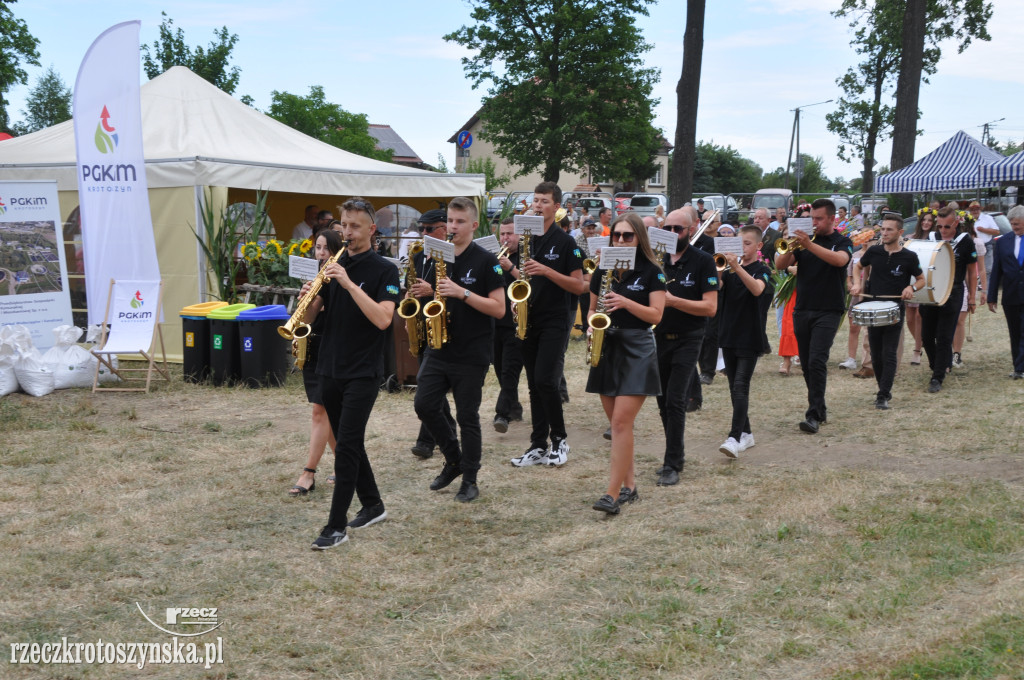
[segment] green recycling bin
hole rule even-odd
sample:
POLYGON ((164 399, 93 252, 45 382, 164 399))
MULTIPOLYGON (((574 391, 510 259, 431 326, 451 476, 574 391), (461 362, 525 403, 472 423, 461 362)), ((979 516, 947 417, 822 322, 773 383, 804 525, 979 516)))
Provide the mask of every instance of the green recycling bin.
POLYGON ((232 384, 241 378, 241 362, 239 348, 239 325, 236 316, 243 311, 255 308, 255 304, 233 304, 213 310, 206 316, 210 321, 210 372, 211 382, 215 385, 232 384))

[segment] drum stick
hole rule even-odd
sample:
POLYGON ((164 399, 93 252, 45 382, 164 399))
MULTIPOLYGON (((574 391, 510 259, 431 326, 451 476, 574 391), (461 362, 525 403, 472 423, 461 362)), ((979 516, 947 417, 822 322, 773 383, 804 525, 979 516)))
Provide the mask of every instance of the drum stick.
POLYGON ((881 299, 902 299, 902 295, 874 295, 861 293, 861 297, 881 299))

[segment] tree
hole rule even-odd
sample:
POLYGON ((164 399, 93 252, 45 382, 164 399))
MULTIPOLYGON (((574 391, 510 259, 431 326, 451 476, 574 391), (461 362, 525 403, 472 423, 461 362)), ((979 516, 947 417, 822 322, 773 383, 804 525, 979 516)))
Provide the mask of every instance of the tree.
MULTIPOLYGON (((760 186, 762 171, 758 165, 749 159, 742 157, 738 151, 729 146, 723 147, 715 145, 713 141, 708 143, 701 141, 695 146, 693 154, 694 158, 693 164, 695 168, 692 184, 692 193, 718 193, 727 194, 736 192, 747 193, 755 191, 760 186)), ((673 169, 677 165, 673 160, 673 169)))
POLYGON ((682 72, 676 88, 677 98, 677 116, 675 150, 672 159, 671 183, 669 187, 669 208, 674 209, 685 204, 691 197, 694 185, 695 147, 699 89, 702 61, 705 0, 687 0, 687 17, 683 40, 683 55, 682 72))
POLYGON ((376 149, 376 139, 369 134, 366 114, 350 113, 337 104, 327 102, 322 86, 311 86, 309 96, 303 96, 274 90, 271 94, 271 104, 266 113, 273 118, 305 134, 347 151, 379 160, 390 161, 393 153, 391 149, 376 149))
POLYGON ((497 152, 524 174, 540 169, 545 180, 557 181, 562 170, 574 172, 588 166, 593 176, 626 181, 646 152, 650 161, 654 138, 652 89, 658 70, 642 67, 641 55, 651 49, 635 24, 635 15, 647 15, 646 0, 471 0, 473 25, 459 28, 443 38, 472 50, 475 55, 461 60, 474 88, 489 81, 488 95, 480 113, 483 124, 481 137, 492 142, 497 152))
POLYGON ((18 135, 30 133, 71 119, 72 93, 70 89, 51 65, 37 81, 36 86, 30 90, 27 100, 27 110, 21 111, 26 120, 14 127, 18 135))
POLYGON ((470 159, 466 166, 465 172, 471 174, 483 174, 485 177, 485 183, 486 191, 489 192, 493 189, 507 185, 512 178, 509 174, 496 175, 496 165, 490 157, 470 159))
POLYGON ((229 34, 226 26, 214 31, 215 40, 211 42, 208 48, 197 46, 194 50, 185 44, 184 31, 180 28, 174 30, 174 23, 164 11, 160 13, 164 17, 159 30, 159 39, 153 42, 151 54, 149 46, 143 45, 141 49, 143 56, 143 65, 147 78, 152 79, 174 66, 180 65, 188 68, 228 94, 233 94, 240 76, 240 68, 234 65, 228 70, 228 62, 234 47, 238 40, 238 34, 229 34))
POLYGON ((13 4, 17 0, 0 0, 0 131, 11 133, 7 108, 8 103, 4 96, 11 88, 18 84, 27 84, 27 74, 22 67, 22 63, 39 66, 38 39, 30 34, 24 20, 15 18, 8 5, 13 4))

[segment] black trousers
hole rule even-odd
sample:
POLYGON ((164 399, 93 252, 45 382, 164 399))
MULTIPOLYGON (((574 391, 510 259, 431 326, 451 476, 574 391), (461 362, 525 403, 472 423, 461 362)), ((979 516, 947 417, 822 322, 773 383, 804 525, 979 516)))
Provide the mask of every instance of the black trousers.
POLYGON ((482 438, 479 414, 483 385, 488 369, 488 365, 479 365, 452 363, 427 356, 421 364, 417 379, 417 388, 414 400, 416 414, 438 444, 447 463, 460 466, 464 481, 475 482, 481 462, 482 448, 482 438), (461 448, 455 430, 446 419, 442 404, 447 403, 446 395, 449 391, 453 394, 456 410, 456 419, 462 438, 461 448))
POLYGON ((1003 312, 1006 320, 1010 338, 1011 354, 1013 361, 1014 372, 1020 373, 1024 373, 1024 305, 1009 305, 1003 304, 1003 312))
POLYGON ((344 530, 347 525, 347 513, 355 494, 363 507, 372 507, 382 502, 364 444, 366 426, 379 391, 379 379, 375 377, 348 379, 337 379, 321 376, 321 391, 324 407, 337 442, 335 452, 335 469, 336 481, 327 526, 339 531, 344 530))
MULTIPOLYGON (((588 318, 591 295, 588 288, 588 291, 579 296, 579 305, 581 316, 581 323, 584 334, 589 327, 588 318)), ((575 315, 573 318, 573 323, 575 323, 575 315)))
POLYGON ((493 344, 494 365, 500 389, 499 395, 495 405, 495 414, 508 420, 514 411, 521 413, 522 409, 518 395, 518 389, 523 365, 522 342, 517 336, 515 326, 496 326, 493 344))
POLYGON ((843 313, 834 311, 800 310, 793 313, 793 322, 804 379, 808 394, 808 408, 804 415, 823 423, 826 419, 826 410, 825 395, 827 379, 827 360, 843 313))
POLYGON ((656 398, 666 440, 663 465, 670 467, 678 472, 683 469, 685 455, 684 444, 686 405, 694 385, 700 381, 696 379, 696 368, 704 333, 698 332, 680 335, 666 334, 656 334, 656 340, 659 375, 661 383, 661 395, 656 398))
POLYGON ((716 372, 718 355, 718 313, 714 316, 709 318, 705 330, 699 358, 699 373, 714 376, 716 372))
POLYGON ((904 310, 901 305, 899 323, 886 326, 869 326, 867 330, 872 362, 878 387, 877 398, 887 400, 892 399, 891 391, 897 369, 899 344, 903 333, 904 315, 904 310))
POLYGON ((758 356, 737 356, 733 349, 723 348, 723 356, 733 410, 729 436, 738 441, 744 432, 752 433, 749 417, 749 396, 751 381, 758 360, 758 356))
MULTIPOLYGON (((432 452, 437 443, 422 421, 417 436, 416 443, 424 446, 432 452)), ((455 421, 451 414, 450 406, 446 396, 441 397, 443 413, 451 429, 454 430, 455 426, 455 421)), ((418 362, 421 368, 424 358, 425 348, 417 358, 418 362)), ((417 392, 419 388, 417 384, 417 392)))
POLYGON ((926 353, 933 378, 942 384, 948 370, 952 365, 952 343, 963 300, 964 285, 954 286, 947 302, 943 306, 920 305, 922 346, 926 353))
POLYGON ((530 327, 522 347, 529 392, 532 425, 531 448, 547 448, 548 437, 554 442, 567 438, 559 385, 563 372, 565 351, 569 329, 564 327, 530 327))

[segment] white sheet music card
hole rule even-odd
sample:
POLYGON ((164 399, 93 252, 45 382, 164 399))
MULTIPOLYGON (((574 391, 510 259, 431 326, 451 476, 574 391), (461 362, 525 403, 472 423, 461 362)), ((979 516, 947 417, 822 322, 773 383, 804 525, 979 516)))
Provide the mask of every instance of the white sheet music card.
POLYGON ((738 258, 742 258, 743 252, 743 247, 742 238, 738 237, 714 237, 714 243, 715 253, 730 253, 735 254, 738 258))
POLYGON ((658 227, 648 227, 648 233, 651 247, 655 252, 666 253, 675 253, 678 241, 678 236, 674 231, 662 229, 658 227))
POLYGON ((529 233, 534 236, 541 236, 544 232, 544 220, 543 216, 537 215, 514 215, 514 234, 520 236, 529 233))
POLYGON ((438 255, 446 262, 454 263, 455 259, 455 247, 453 243, 438 239, 428 236, 424 236, 424 251, 425 257, 432 258, 438 255))
POLYGON ((307 281, 313 280, 317 276, 319 269, 319 263, 316 259, 293 255, 289 255, 289 276, 300 280, 307 281))
POLYGON ((609 247, 605 246, 601 252, 599 268, 606 270, 610 269, 623 270, 632 270, 635 266, 637 251, 636 247, 609 247))
POLYGON ((489 235, 474 239, 474 243, 495 255, 501 250, 501 247, 496 236, 492 235, 489 235))
POLYGON ((811 218, 789 218, 787 222, 790 235, 792 235, 794 231, 802 231, 813 237, 814 233, 813 223, 811 218))
POLYGON ((587 238, 587 248, 592 257, 594 257, 598 251, 609 247, 608 242, 608 237, 604 236, 595 236, 587 238))

